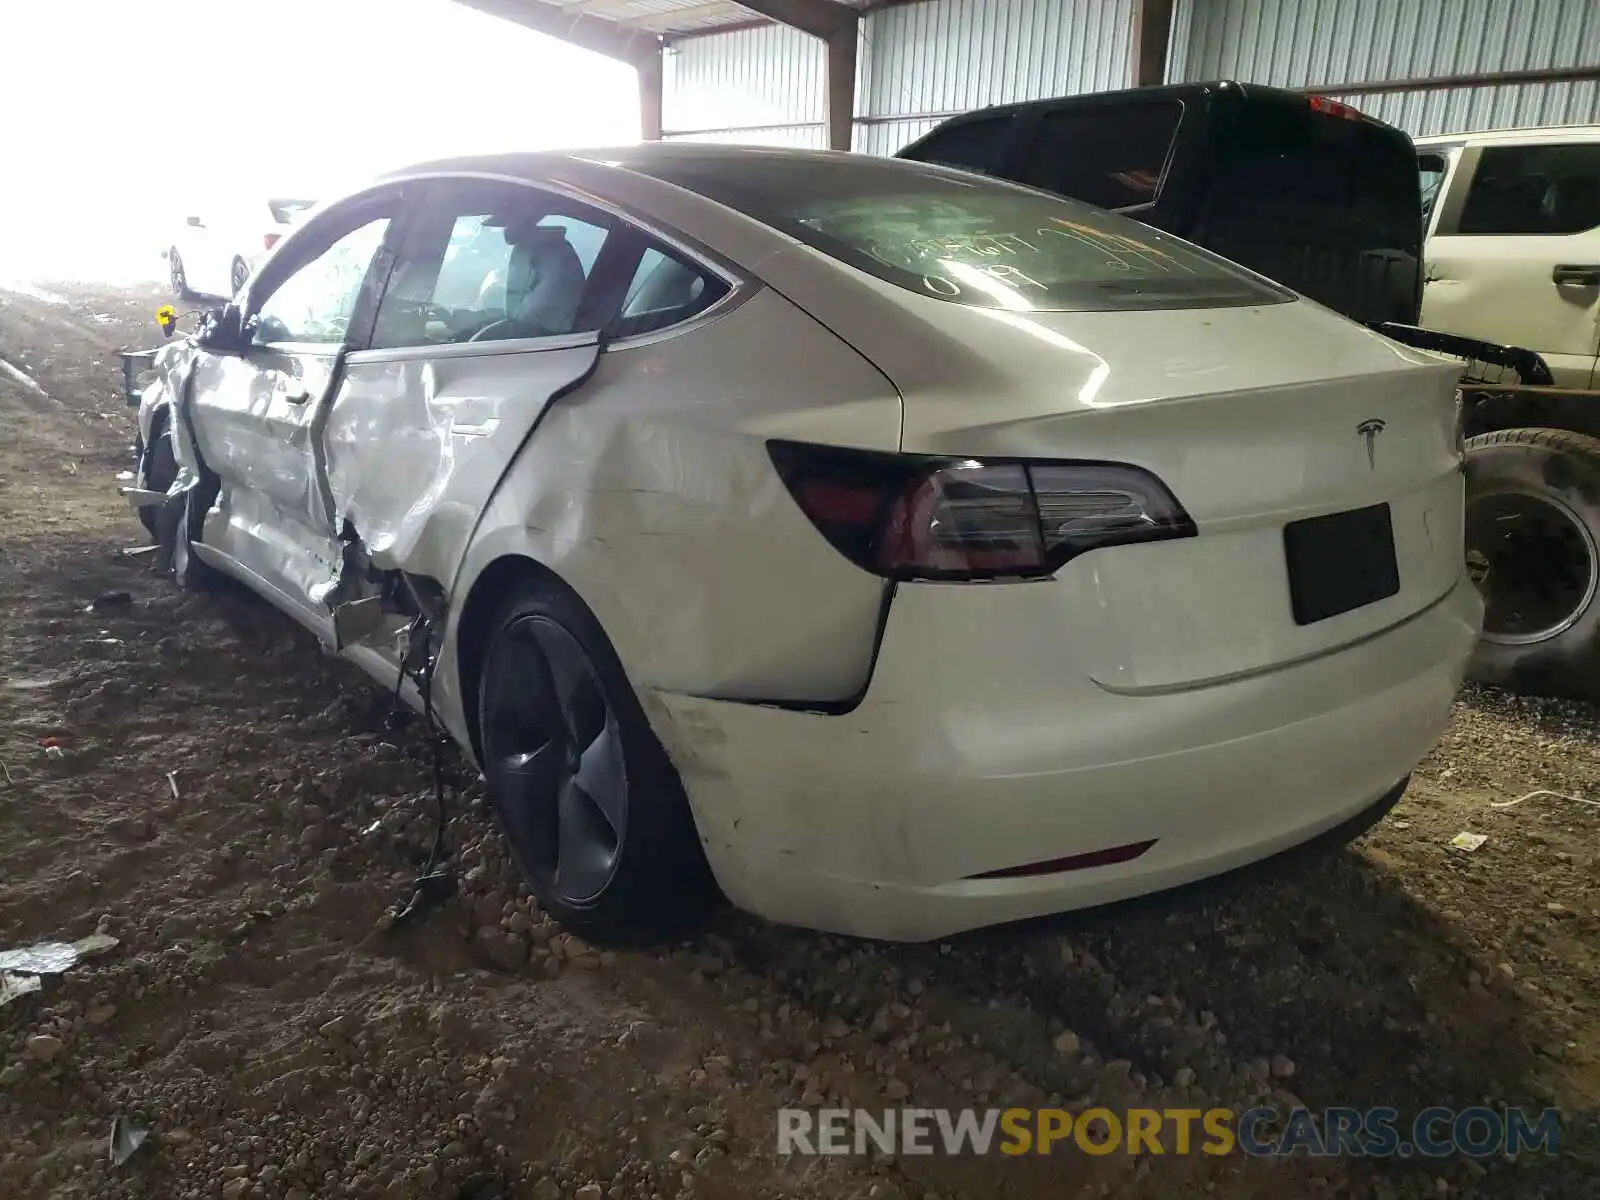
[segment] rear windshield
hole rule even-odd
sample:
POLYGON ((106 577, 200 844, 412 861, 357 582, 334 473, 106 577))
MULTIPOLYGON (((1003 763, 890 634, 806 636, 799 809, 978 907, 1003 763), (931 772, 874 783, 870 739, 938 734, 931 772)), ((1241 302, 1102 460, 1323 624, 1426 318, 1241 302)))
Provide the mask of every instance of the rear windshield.
POLYGON ((1263 194, 1270 195, 1274 204, 1320 218, 1331 217, 1366 230, 1374 244, 1414 249, 1419 241, 1418 215, 1422 206, 1414 149, 1403 133, 1375 122, 1281 104, 1244 105, 1227 133, 1219 174, 1219 189, 1241 199, 1263 194))
POLYGON ((685 157, 634 168, 732 207, 844 263, 913 292, 966 306, 1040 311, 1089 311, 1239 306, 1285 301, 1290 295, 1197 248, 1137 222, 1079 203, 964 173, 892 159, 762 155, 735 162, 721 155, 701 160, 685 157))
POLYGON ((1266 102, 1242 105, 1234 122, 1219 134, 1219 159, 1212 191, 1192 237, 1231 260, 1240 262, 1357 320, 1415 322, 1420 301, 1420 256, 1423 204, 1415 153, 1407 135, 1384 125, 1294 105, 1266 102))

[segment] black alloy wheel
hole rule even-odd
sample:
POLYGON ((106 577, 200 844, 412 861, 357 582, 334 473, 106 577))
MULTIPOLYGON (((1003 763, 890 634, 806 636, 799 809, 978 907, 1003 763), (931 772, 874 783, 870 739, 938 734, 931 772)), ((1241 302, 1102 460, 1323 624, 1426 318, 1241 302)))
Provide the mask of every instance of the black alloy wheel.
POLYGON ((525 580, 512 588, 488 626, 480 665, 464 668, 477 675, 477 748, 493 809, 529 885, 542 907, 570 930, 596 942, 638 942, 691 932, 720 900, 683 786, 599 621, 578 596, 557 579, 525 580))
POLYGON ((1553 496, 1503 491, 1472 500, 1467 509, 1468 567, 1485 600, 1484 637, 1510 646, 1545 642, 1571 627, 1593 601, 1600 562, 1593 535, 1570 507, 1553 496))
POLYGON ((616 872, 629 821, 630 788, 621 732, 596 670, 570 632, 548 617, 525 613, 502 628, 485 679, 483 737, 487 776, 508 837, 535 890, 576 908, 589 906, 603 893, 616 872))
POLYGON ((1466 442, 1466 553, 1468 573, 1485 601, 1483 629, 1468 672, 1472 679, 1526 693, 1600 700, 1600 438, 1560 428, 1530 427, 1491 431, 1466 442))

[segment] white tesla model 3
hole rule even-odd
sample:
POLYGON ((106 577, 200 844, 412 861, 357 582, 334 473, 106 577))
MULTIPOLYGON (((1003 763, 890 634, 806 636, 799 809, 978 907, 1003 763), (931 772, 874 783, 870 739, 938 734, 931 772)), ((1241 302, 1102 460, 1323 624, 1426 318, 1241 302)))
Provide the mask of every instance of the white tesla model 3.
POLYGON ((171 354, 142 414, 146 446, 175 463, 164 534, 180 583, 221 572, 243 581, 439 720, 481 768, 511 846, 545 908, 591 937, 653 929, 692 914, 715 892, 776 921, 908 941, 1126 897, 1208 876, 1325 834, 1348 837, 1387 811, 1439 735, 1479 628, 1481 603, 1464 573, 1462 463, 1452 364, 1403 347, 1195 247, 1097 209, 984 178, 887 158, 675 143, 582 153, 482 157, 424 164, 321 207, 291 234, 241 296, 171 354))

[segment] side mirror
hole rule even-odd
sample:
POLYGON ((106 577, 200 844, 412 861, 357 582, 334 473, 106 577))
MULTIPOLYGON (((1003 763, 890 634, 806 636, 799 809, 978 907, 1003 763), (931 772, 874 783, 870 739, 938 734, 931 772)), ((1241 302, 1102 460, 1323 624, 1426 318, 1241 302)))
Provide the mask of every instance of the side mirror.
POLYGON ((230 302, 209 310, 203 315, 195 336, 196 345, 213 353, 222 354, 242 354, 248 346, 242 311, 237 304, 230 302))
POLYGON ((188 226, 200 228, 202 224, 200 217, 192 215, 187 217, 186 222, 188 226))

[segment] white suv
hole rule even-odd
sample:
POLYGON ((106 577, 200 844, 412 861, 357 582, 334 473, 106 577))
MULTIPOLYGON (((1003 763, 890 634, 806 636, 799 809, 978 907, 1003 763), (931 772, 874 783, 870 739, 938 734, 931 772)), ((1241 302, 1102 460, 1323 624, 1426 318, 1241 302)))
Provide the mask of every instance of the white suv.
POLYGON ((1476 679, 1524 690, 1600 699, 1600 282, 1600 125, 1433 136, 1416 140, 1423 202, 1425 279, 1421 323, 1425 328, 1533 350, 1543 358, 1555 386, 1464 388, 1468 499, 1465 529, 1469 567, 1486 601, 1483 635, 1470 671, 1476 679))
POLYGON ((1536 350, 1549 366, 1557 387, 1585 389, 1600 387, 1595 365, 1600 349, 1600 125, 1483 132, 1417 139, 1426 225, 1424 298, 1421 322, 1423 327, 1536 350))

